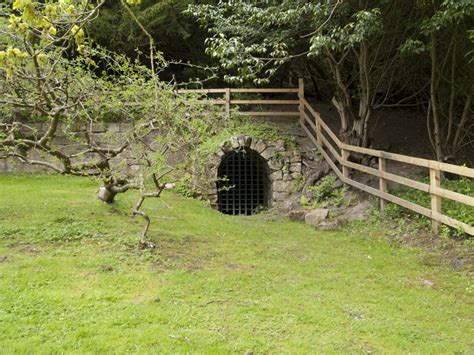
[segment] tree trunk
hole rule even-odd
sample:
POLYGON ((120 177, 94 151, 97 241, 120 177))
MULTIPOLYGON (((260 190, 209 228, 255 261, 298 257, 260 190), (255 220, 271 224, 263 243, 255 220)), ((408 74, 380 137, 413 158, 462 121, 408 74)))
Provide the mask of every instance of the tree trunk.
POLYGON ((100 187, 98 194, 98 199, 99 199, 104 202, 109 203, 109 204, 114 202, 115 197, 117 194, 117 192, 113 191, 113 190, 110 186, 106 185, 100 187))
POLYGON ((441 141, 440 116, 439 112, 439 108, 437 100, 437 72, 438 68, 436 47, 436 39, 433 33, 431 36, 431 73, 430 94, 430 98, 432 111, 433 125, 434 148, 437 161, 442 161, 444 157, 441 141))
POLYGON ((354 120, 353 124, 352 129, 348 137, 349 141, 346 143, 357 146, 362 146, 364 141, 363 133, 364 129, 364 120, 360 118, 358 118, 354 120))

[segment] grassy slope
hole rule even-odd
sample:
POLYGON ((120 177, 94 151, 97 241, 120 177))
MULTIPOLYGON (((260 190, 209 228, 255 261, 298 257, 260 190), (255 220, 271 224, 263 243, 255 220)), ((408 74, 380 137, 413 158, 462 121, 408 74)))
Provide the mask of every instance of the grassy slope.
POLYGON ((391 246, 387 241, 365 236, 352 236, 339 232, 318 232, 303 224, 266 221, 261 217, 232 217, 222 215, 205 207, 202 203, 166 194, 163 199, 173 208, 167 208, 161 201, 147 201, 146 208, 154 217, 151 234, 160 243, 157 251, 140 251, 136 249, 136 237, 141 228, 141 220, 129 217, 128 207, 133 201, 132 195, 122 196, 115 206, 104 205, 95 199, 95 185, 87 180, 75 178, 36 176, 0 176, 0 322, 0 348, 2 352, 85 352, 115 351, 221 352, 398 351, 443 352, 474 351, 472 340, 472 287, 468 278, 441 266, 423 262, 423 256, 414 250, 391 246), (431 289, 422 283, 424 279, 435 282, 431 289))

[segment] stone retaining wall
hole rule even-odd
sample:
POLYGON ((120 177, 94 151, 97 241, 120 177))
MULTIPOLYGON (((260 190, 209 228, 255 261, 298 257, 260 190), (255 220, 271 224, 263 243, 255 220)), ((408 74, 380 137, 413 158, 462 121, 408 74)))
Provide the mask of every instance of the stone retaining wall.
MULTIPOLYGON (((295 190, 295 180, 302 178, 302 156, 298 149, 286 147, 284 140, 269 141, 244 135, 237 137, 231 137, 220 144, 215 153, 210 156, 204 169, 198 169, 206 172, 206 184, 194 184, 201 187, 199 193, 210 201, 212 207, 217 207, 217 178, 219 165, 226 154, 239 149, 250 149, 256 152, 267 162, 269 169, 269 174, 271 205, 275 206, 285 201, 295 190)), ((97 142, 103 143, 112 142, 119 145, 121 135, 130 129, 130 123, 97 123, 92 129, 92 138, 97 142)), ((70 154, 77 154, 87 149, 79 140, 75 141, 73 137, 67 136, 59 126, 57 134, 51 143, 61 150, 70 154)), ((11 158, 6 160, 0 158, 0 172, 31 173, 52 171, 42 166, 24 164, 15 159, 11 158)), ((35 150, 31 150, 28 154, 29 158, 41 160, 60 166, 60 163, 53 158, 35 150)), ((117 160, 127 159, 127 167, 132 170, 137 163, 130 152, 124 152, 117 160)), ((33 127, 40 133, 46 129, 46 125, 41 123, 34 123, 29 125, 33 127)), ((75 162, 82 162, 92 158, 93 156, 85 154, 77 157, 75 162)), ((79 136, 85 132, 79 128, 72 133, 79 136)))
MULTIPOLYGON (((93 125, 91 133, 92 139, 96 142, 111 146, 118 146, 121 141, 121 136, 130 129, 130 123, 98 123, 93 125)), ((57 149, 67 154, 78 154, 88 148, 83 144, 81 144, 81 139, 74 140, 75 136, 82 137, 85 131, 81 126, 71 130, 68 127, 67 131, 73 134, 73 136, 66 136, 64 123, 59 126, 56 136, 53 139, 51 143, 57 149)), ((41 172, 47 172, 52 170, 42 166, 36 165, 31 165, 22 163, 16 159, 11 158, 7 159, 0 159, 0 172, 30 173, 41 172)), ((60 163, 57 160, 34 149, 28 152, 29 159, 43 160, 60 167, 60 163)), ((38 123, 30 123, 29 126, 37 130, 40 136, 46 129, 48 124, 38 123)), ((73 162, 82 162, 92 158, 95 155, 85 154, 75 158, 73 162)), ((126 159, 130 160, 128 165, 133 168, 133 158, 130 154, 124 153, 119 159, 126 159)))

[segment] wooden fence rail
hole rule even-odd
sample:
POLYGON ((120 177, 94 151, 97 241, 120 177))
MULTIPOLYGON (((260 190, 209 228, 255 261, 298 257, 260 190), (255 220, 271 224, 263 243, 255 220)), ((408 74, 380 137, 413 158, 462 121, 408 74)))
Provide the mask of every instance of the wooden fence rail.
MULTIPOLYGON (((301 102, 300 102, 299 98, 291 99, 269 99, 265 100, 261 99, 256 99, 252 100, 246 99, 233 99, 232 94, 299 94, 300 89, 292 88, 224 88, 220 89, 201 89, 177 90, 177 94, 199 94, 203 95, 214 94, 219 94, 224 96, 218 99, 210 99, 206 100, 209 104, 216 105, 224 105, 226 114, 230 115, 231 106, 240 105, 250 106, 261 105, 265 105, 269 106, 278 105, 278 106, 285 105, 285 106, 292 105, 299 106, 301 102)), ((239 111, 240 114, 248 116, 277 116, 300 117, 300 111, 288 111, 276 110, 274 111, 239 111)))
POLYGON ((230 114, 231 105, 298 105, 298 111, 241 111, 241 115, 256 116, 295 116, 299 117, 301 125, 304 130, 341 181, 346 184, 378 197, 380 201, 380 208, 383 213, 386 202, 392 202, 431 219, 433 231, 438 234, 441 223, 460 230, 472 236, 474 235, 474 227, 450 217, 442 213, 442 199, 446 198, 469 206, 474 207, 474 197, 455 192, 441 187, 442 172, 447 172, 474 179, 474 169, 441 162, 350 145, 342 142, 323 120, 320 115, 304 97, 304 81, 300 79, 298 88, 235 89, 231 88, 219 89, 178 90, 177 93, 215 94, 223 94, 225 98, 217 100, 209 100, 209 104, 225 105, 226 114, 230 114), (387 164, 389 160, 425 168, 429 170, 430 183, 428 184, 395 174, 387 171, 387 164), (387 188, 388 181, 419 190, 431 196, 431 206, 428 208, 406 200, 390 193, 387 188), (276 94, 297 94, 299 98, 294 100, 232 99, 233 93, 276 94), (371 156, 378 159, 378 169, 349 161, 350 153, 357 153, 371 156), (379 182, 377 188, 359 182, 351 178, 350 170, 356 170, 377 177, 379 182))

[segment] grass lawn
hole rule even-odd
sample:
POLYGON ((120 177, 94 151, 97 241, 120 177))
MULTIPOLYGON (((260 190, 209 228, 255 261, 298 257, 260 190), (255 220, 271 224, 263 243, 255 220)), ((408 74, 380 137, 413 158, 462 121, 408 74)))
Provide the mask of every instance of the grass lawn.
POLYGON ((147 200, 145 208, 153 217, 150 237, 160 245, 157 250, 137 250, 137 239, 142 227, 142 219, 130 217, 129 207, 134 201, 133 194, 123 195, 115 205, 104 205, 94 197, 98 186, 86 179, 54 176, 34 175, 30 176, 0 176, 0 353, 102 352, 245 353, 373 352, 474 353, 472 280, 417 250, 397 246, 380 237, 346 231, 322 232, 301 224, 284 221, 270 221, 265 216, 239 217, 224 216, 206 207, 204 203, 167 193, 162 200, 147 200))

